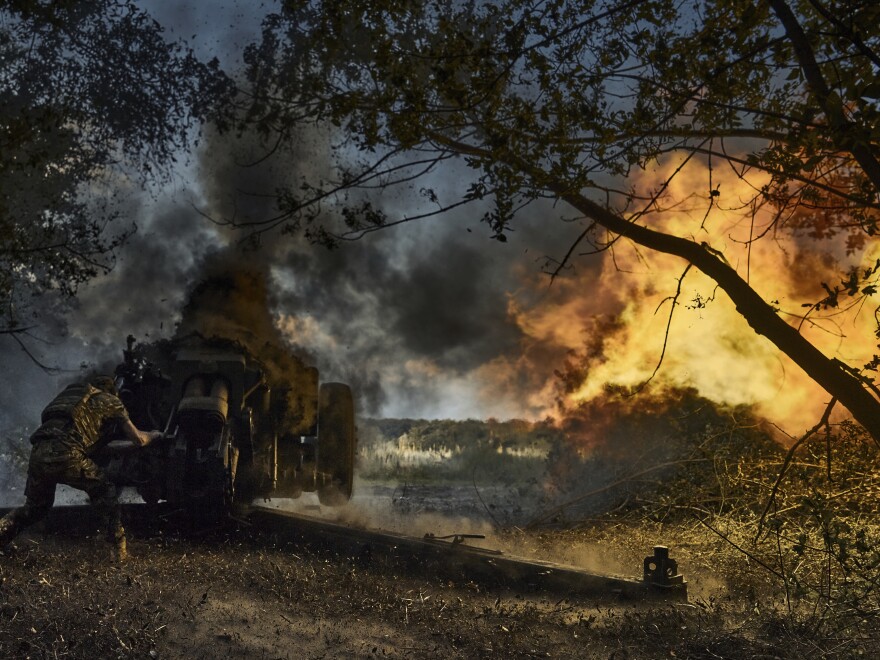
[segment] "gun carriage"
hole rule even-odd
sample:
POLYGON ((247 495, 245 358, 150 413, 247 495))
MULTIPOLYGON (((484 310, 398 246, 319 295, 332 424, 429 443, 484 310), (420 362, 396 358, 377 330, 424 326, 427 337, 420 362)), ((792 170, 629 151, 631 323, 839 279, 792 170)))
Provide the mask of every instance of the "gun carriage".
POLYGON ((120 396, 138 428, 164 428, 164 437, 141 451, 115 455, 111 445, 107 467, 120 485, 133 486, 149 505, 164 501, 201 513, 230 510, 237 505, 246 505, 256 498, 299 497, 302 492, 316 492, 321 504, 334 506, 346 503, 352 496, 356 439, 352 391, 343 383, 320 383, 318 370, 294 359, 282 376, 271 371, 238 342, 195 334, 173 341, 135 347, 135 339, 129 335, 123 362, 115 369, 120 396))

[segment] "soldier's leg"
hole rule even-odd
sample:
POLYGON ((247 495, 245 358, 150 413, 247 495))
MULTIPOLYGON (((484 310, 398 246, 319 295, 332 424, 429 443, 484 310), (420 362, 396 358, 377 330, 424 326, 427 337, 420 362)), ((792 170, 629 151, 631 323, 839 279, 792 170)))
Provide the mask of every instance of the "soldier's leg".
POLYGON ((14 539, 21 531, 45 517, 50 510, 54 501, 56 482, 50 475, 43 474, 33 465, 29 467, 29 472, 25 490, 26 504, 6 514, 0 521, 0 548, 4 547, 14 539))
POLYGON ((117 490, 114 484, 109 480, 104 472, 90 459, 86 457, 81 457, 72 471, 63 482, 86 492, 101 516, 106 528, 107 540, 113 544, 117 559, 126 559, 126 544, 125 533, 121 520, 121 509, 118 501, 117 490))

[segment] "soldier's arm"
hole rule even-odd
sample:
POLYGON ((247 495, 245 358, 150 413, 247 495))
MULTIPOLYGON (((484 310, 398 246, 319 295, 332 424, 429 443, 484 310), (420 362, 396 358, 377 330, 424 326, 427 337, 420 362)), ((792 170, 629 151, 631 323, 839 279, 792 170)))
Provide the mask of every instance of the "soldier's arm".
POLYGON ((122 430, 125 437, 140 446, 146 446, 151 442, 162 437, 162 432, 157 430, 148 432, 139 430, 129 419, 125 420, 122 430))

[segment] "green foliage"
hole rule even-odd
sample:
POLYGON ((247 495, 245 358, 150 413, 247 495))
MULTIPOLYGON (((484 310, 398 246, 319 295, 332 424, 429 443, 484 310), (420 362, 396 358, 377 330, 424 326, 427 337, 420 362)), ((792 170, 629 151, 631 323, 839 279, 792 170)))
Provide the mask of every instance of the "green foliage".
POLYGON ((206 117, 210 104, 229 95, 229 83, 215 63, 205 65, 179 45, 166 42, 160 26, 132 3, 103 0, 95 2, 6 2, 0 13, 0 174, 0 330, 16 332, 28 324, 31 299, 53 292, 72 297, 80 284, 112 266, 114 252, 133 230, 133 223, 114 227, 113 201, 126 178, 141 183, 167 172, 177 153, 189 144, 194 119, 206 117))
POLYGON ((876 522, 878 507, 876 496, 880 488, 880 476, 877 471, 878 448, 863 431, 850 423, 844 423, 839 429, 815 438, 798 451, 796 462, 788 472, 773 503, 766 526, 754 541, 756 549, 765 553, 767 562, 785 585, 787 598, 824 608, 824 616, 817 621, 817 627, 831 629, 840 624, 842 616, 853 616, 856 631, 872 623, 880 609, 880 594, 876 582, 876 574, 880 566, 880 529, 876 522))
MULTIPOLYGON (((771 585, 759 598, 767 598, 778 622, 798 642, 835 650, 843 658, 872 643, 880 610, 880 593, 876 577, 880 564, 880 526, 877 521, 880 474, 876 468, 880 453, 874 440, 861 428, 849 422, 829 427, 797 447, 788 468, 783 472, 785 451, 745 410, 727 411, 695 407, 684 398, 672 404, 660 425, 678 431, 679 435, 638 436, 646 446, 636 453, 637 441, 630 442, 632 463, 624 463, 620 436, 586 456, 573 456, 570 451, 556 460, 567 467, 567 484, 588 483, 568 490, 563 506, 551 507, 535 519, 542 525, 586 526, 597 519, 644 528, 657 524, 679 531, 671 536, 680 545, 684 529, 702 528, 699 547, 710 548, 712 538, 723 549, 713 556, 742 557, 747 563, 732 580, 731 590, 762 583, 771 585), (659 448, 667 453, 659 471, 644 472, 659 448), (614 487, 585 498, 578 495, 609 483, 614 487), (691 419, 682 426, 679 421, 683 411, 691 419)), ((624 430, 639 431, 638 421, 624 418, 615 423, 624 430)))
POLYGON ((534 526, 576 524, 583 519, 615 511, 615 516, 672 523, 691 517, 696 510, 711 515, 748 510, 753 516, 760 512, 762 491, 756 477, 772 480, 772 468, 765 467, 778 463, 783 452, 767 424, 746 407, 729 408, 705 399, 692 390, 654 393, 649 390, 636 395, 623 390, 612 390, 569 411, 561 429, 567 441, 554 446, 548 457, 547 488, 552 495, 532 522, 534 526))
MULTIPOLYGON (((302 119, 325 121, 341 129, 341 140, 364 156, 362 177, 349 177, 354 186, 405 184, 451 154, 461 155, 476 174, 466 199, 495 198, 495 209, 484 218, 501 237, 519 207, 540 196, 591 189, 618 211, 635 201, 627 191, 611 184, 609 176, 625 176, 670 153, 703 154, 765 170, 773 180, 758 196, 792 208, 819 192, 807 207, 818 217, 825 210, 877 210, 878 181, 850 151, 856 141, 875 148, 880 135, 874 66, 878 60, 877 8, 869 1, 829 7, 826 14, 805 3, 798 4, 795 32, 765 3, 713 0, 683 5, 656 0, 608 3, 555 1, 537 5, 519 0, 487 3, 297 1, 286 3, 283 12, 266 20, 263 42, 250 48, 246 58, 254 97, 245 121, 255 123, 266 134, 283 133, 302 119), (818 93, 798 50, 800 33, 818 62, 816 71, 830 91, 818 93), (413 155, 392 165, 385 159, 404 153, 413 155)), ((839 221, 832 230, 858 234, 861 229, 839 221)), ((363 225, 336 230, 360 234, 363 225)))
POLYGON ((409 420, 384 419, 363 421, 359 425, 358 474, 367 479, 432 482, 473 482, 511 485, 542 479, 546 470, 546 458, 551 449, 564 441, 562 433, 548 423, 532 423, 521 420, 497 421, 409 420))

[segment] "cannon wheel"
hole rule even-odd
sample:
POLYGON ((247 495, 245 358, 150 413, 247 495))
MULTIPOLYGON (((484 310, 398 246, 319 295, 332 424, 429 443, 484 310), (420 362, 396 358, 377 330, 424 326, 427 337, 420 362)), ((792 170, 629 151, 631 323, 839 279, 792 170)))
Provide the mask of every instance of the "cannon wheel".
POLYGON ((318 453, 317 466, 319 471, 332 475, 332 482, 318 488, 318 497, 321 505, 338 506, 347 503, 352 496, 356 439, 353 399, 350 386, 340 383, 325 383, 320 386, 318 414, 318 453))

